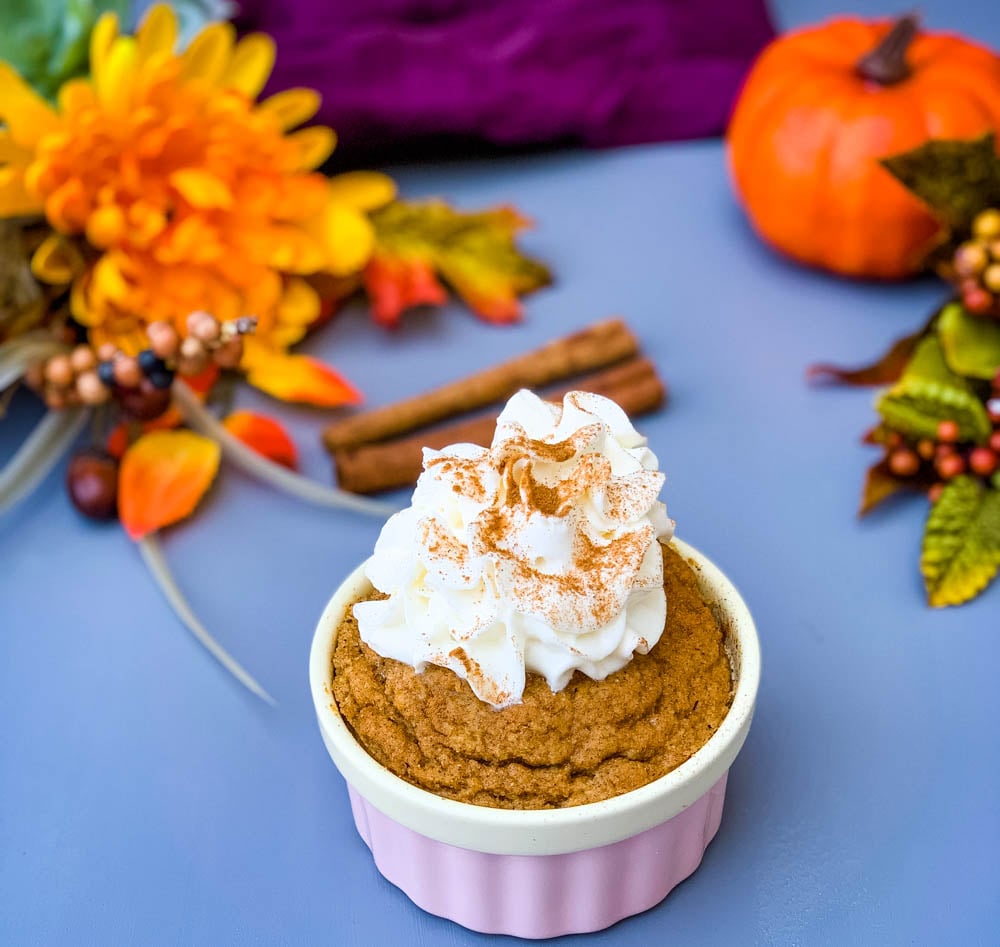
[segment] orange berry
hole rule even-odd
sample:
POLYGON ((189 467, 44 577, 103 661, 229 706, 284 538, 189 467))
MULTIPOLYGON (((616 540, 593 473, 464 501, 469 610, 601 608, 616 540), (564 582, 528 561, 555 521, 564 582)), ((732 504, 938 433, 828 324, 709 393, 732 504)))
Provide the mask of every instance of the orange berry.
POLYGON ((917 452, 921 458, 928 460, 933 459, 935 452, 935 443, 929 439, 921 439, 917 445, 917 452))
POLYGON ((986 290, 977 286, 963 292, 962 297, 962 302, 966 310, 973 314, 979 315, 987 313, 993 307, 993 297, 986 290))
POLYGON ((76 390, 82 402, 89 405, 96 405, 105 402, 110 396, 109 389, 102 383, 95 370, 87 370, 76 377, 76 390))
POLYGON ((984 286, 993 293, 1000 293, 1000 263, 995 263, 990 265, 984 270, 982 278, 984 286))
POLYGON ((987 238, 991 238, 1000 236, 1000 210, 994 208, 990 208, 979 213, 974 219, 972 225, 973 234, 978 237, 987 238))
POLYGON ((147 335, 150 341, 150 345, 154 353, 161 359, 170 359, 176 355, 180 341, 178 334, 170 323, 163 321, 158 321, 150 324, 147 328, 147 335))
POLYGON ((97 360, 94 352, 92 348, 86 345, 80 345, 75 348, 70 356, 71 365, 76 373, 81 373, 93 368, 96 364, 97 360))
POLYGON ((917 473, 920 467, 920 460, 916 453, 906 448, 902 448, 893 451, 889 456, 888 461, 888 465, 891 472, 897 476, 904 477, 910 477, 917 473))
POLYGON ((988 261, 987 249, 981 244, 974 242, 967 242, 959 246, 954 255, 954 264, 956 272, 963 276, 975 276, 982 272, 988 261))
POLYGON ((952 443, 958 440, 960 431, 957 422, 950 420, 942 420, 937 427, 937 436, 940 441, 947 443, 952 443))
POLYGON ((138 386, 143 376, 140 367, 136 358, 129 356, 122 356, 115 360, 113 368, 115 383, 124 388, 134 388, 138 386))
POLYGON ((956 453, 941 457, 936 461, 935 466, 938 473, 944 480, 949 480, 965 472, 966 467, 964 459, 956 453))
POLYGON ((67 387, 72 383, 74 376, 72 365, 69 357, 65 355, 55 355, 46 364, 44 372, 45 378, 50 384, 60 387, 67 387))
POLYGON ((975 473, 981 476, 988 476, 996 470, 998 465, 998 455, 988 447, 977 447, 969 454, 969 467, 975 473))

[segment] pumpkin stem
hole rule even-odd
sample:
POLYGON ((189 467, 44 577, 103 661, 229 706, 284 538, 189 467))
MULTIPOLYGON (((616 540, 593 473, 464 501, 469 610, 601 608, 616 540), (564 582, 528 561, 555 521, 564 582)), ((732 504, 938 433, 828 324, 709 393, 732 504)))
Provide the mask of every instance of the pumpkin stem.
POLYGON ((901 82, 910 75, 911 70, 906 58, 909 47, 919 31, 920 22, 918 14, 908 13, 898 18, 876 47, 859 60, 856 67, 857 74, 862 78, 882 86, 889 86, 901 82))

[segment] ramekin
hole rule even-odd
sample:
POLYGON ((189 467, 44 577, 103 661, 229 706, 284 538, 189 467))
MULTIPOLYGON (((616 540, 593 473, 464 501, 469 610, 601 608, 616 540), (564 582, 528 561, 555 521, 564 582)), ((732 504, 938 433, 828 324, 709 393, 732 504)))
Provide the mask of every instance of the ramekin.
POLYGON ((382 875, 405 892, 418 907, 476 931, 539 938, 599 930, 654 906, 696 869, 720 825, 728 770, 743 745, 751 723, 760 677, 760 645, 751 615, 735 587, 711 561, 677 538, 673 544, 694 567, 703 594, 725 629, 735 681, 733 704, 715 735, 685 763, 646 786, 601 802, 554 810, 504 810, 473 805, 443 798, 403 781, 369 756, 341 718, 331 691, 331 658, 335 637, 346 608, 371 588, 360 565, 337 590, 320 618, 310 652, 310 683, 321 734, 330 756, 347 782, 355 824, 382 875))

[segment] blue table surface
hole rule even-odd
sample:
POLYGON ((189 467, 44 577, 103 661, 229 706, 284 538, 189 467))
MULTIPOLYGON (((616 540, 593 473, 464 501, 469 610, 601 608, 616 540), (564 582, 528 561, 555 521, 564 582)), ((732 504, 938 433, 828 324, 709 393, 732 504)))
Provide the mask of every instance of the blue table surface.
MULTIPOLYGON (((558 285, 529 299, 526 322, 510 329, 485 326, 457 307, 409 316, 398 333, 384 333, 353 307, 306 343, 357 382, 375 406, 469 373, 609 314, 626 315, 672 387, 669 409, 641 422, 669 477, 664 495, 680 535, 712 556, 744 591, 763 637, 764 673, 755 726, 731 774, 723 826, 699 871, 656 909, 589 938, 589 943, 988 944, 1000 938, 1000 745, 995 732, 1000 710, 1000 583, 965 608, 934 612, 924 605, 917 564, 926 503, 916 498, 859 522, 854 516, 863 469, 873 458, 858 436, 873 419, 870 391, 808 388, 803 369, 815 359, 861 362, 922 321, 944 292, 933 279, 893 287, 844 282, 788 265, 756 242, 731 198, 719 141, 400 170, 397 176, 408 195, 443 194, 468 207, 513 201, 539 222, 524 244, 553 265, 558 285)), ((55 472, 32 499, 0 523, 0 943, 449 945, 497 942, 423 913, 378 875, 352 824, 344 785, 319 741, 306 678, 307 654, 316 619, 337 582, 371 550, 381 523, 358 515, 308 508, 228 469, 194 520, 166 534, 165 553, 196 610, 280 702, 268 708, 233 683, 173 618, 120 529, 86 523, 72 511, 55 472)), ((308 410, 274 405, 246 391, 239 402, 278 413, 297 434, 306 473, 326 481, 331 473, 318 439, 325 417, 308 410)), ((931 25, 966 30, 1000 46, 1000 19, 988 4, 924 3, 931 25)), ((19 397, 0 429, 0 459, 9 455, 40 413, 30 397, 19 397)), ((777 8, 785 26, 817 19, 834 6, 788 1, 777 8)))

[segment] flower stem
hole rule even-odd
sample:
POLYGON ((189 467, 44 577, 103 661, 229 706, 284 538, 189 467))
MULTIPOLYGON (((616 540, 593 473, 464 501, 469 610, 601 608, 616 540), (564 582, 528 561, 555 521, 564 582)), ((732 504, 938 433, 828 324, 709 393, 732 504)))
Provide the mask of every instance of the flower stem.
POLYGON ((225 457, 251 475, 290 495, 320 506, 349 509, 384 519, 398 510, 391 505, 355 495, 346 491, 324 485, 295 473, 259 455, 237 438, 205 408, 187 385, 178 379, 173 384, 174 402, 187 423, 195 430, 218 442, 225 457))
POLYGON ((214 638, 196 616, 177 585, 163 554, 162 548, 154 534, 148 534, 138 544, 141 555, 151 575, 176 615, 201 644, 219 661, 222 666, 250 691, 270 705, 275 705, 276 701, 214 638))
POLYGON ((0 514, 4 513, 28 496, 44 479, 73 443, 86 424, 89 416, 89 410, 82 408, 72 408, 58 411, 49 411, 36 426, 12 458, 0 470, 0 514))

